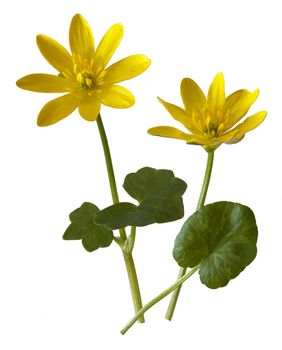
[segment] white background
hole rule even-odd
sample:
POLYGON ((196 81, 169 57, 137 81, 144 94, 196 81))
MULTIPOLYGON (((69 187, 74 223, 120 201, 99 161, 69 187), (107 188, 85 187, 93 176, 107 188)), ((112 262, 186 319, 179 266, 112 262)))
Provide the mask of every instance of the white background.
MULTIPOLYGON (((1 162, 0 319, 0 348, 4 350, 97 349, 169 349, 175 348, 223 350, 266 348, 274 350, 282 348, 281 331, 281 198, 281 91, 282 62, 281 47, 282 23, 278 0, 259 1, 181 0, 168 1, 98 0, 15 1, 1 2, 1 115, 0 138, 1 162), (178 126, 156 100, 156 95, 181 106, 179 86, 182 77, 193 77, 206 92, 215 74, 220 71, 225 73, 227 94, 241 88, 252 90, 258 87, 261 93, 251 112, 267 109, 268 117, 260 127, 247 135, 241 143, 229 146, 224 145, 216 151, 214 168, 207 202, 222 200, 237 201, 250 206, 255 212, 259 229, 258 255, 255 261, 224 289, 208 290, 195 275, 185 284, 172 323, 164 320, 168 297, 146 314, 146 324, 134 326, 126 336, 120 336, 119 330, 133 314, 127 279, 121 253, 116 245, 90 254, 83 249, 80 242, 64 242, 61 237, 68 224, 68 213, 85 201, 92 201, 102 208, 111 203, 104 161, 96 124, 84 121, 77 112, 54 126, 43 128, 36 127, 36 117, 40 109, 53 95, 31 93, 17 88, 14 82, 24 75, 37 72, 53 73, 52 69, 40 54, 35 42, 36 33, 45 33, 68 47, 68 27, 74 13, 82 13, 92 27, 97 43, 108 27, 117 22, 123 23, 125 28, 124 38, 112 62, 134 53, 144 53, 153 60, 150 69, 140 77, 124 83, 136 96, 136 106, 127 110, 101 109, 110 142, 121 199, 129 200, 121 187, 125 175, 146 165, 174 170, 175 175, 185 180, 189 187, 185 195, 186 219, 195 208, 205 166, 206 155, 204 149, 179 141, 148 136, 146 129, 158 125, 178 126)), ((148 301, 174 281, 179 270, 171 255, 174 239, 185 219, 178 222, 139 229, 134 253, 144 300, 148 301)))

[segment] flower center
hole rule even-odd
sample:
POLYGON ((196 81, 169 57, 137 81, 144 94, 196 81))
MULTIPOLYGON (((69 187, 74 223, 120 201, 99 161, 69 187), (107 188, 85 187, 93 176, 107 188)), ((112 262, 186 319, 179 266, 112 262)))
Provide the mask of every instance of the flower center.
POLYGON ((223 118, 224 117, 223 112, 222 110, 218 110, 215 116, 212 119, 209 111, 206 107, 202 112, 203 117, 204 121, 202 129, 204 136, 217 137, 221 135, 223 133, 225 126, 223 118))
POLYGON ((95 89, 93 88, 99 89, 100 86, 103 85, 103 78, 105 74, 104 70, 98 74, 95 71, 92 63, 86 67, 81 65, 75 64, 74 67, 74 74, 75 72, 77 82, 78 82, 81 89, 88 92, 88 94, 91 94, 91 90, 95 89))
POLYGON ((205 126, 204 131, 204 136, 210 135, 208 136, 216 137, 220 136, 223 132, 224 127, 224 123, 222 123, 218 125, 211 123, 209 123, 205 126))
POLYGON ((94 59, 89 60, 84 58, 79 55, 75 56, 73 56, 74 68, 74 72, 76 77, 76 81, 77 81, 81 89, 88 92, 88 94, 95 88, 103 84, 103 74, 99 74, 98 76, 96 71, 95 73, 94 63, 95 65, 94 59))
POLYGON ((77 81, 80 85, 82 89, 87 90, 88 90, 94 87, 95 83, 93 75, 88 72, 80 72, 76 74, 77 81))

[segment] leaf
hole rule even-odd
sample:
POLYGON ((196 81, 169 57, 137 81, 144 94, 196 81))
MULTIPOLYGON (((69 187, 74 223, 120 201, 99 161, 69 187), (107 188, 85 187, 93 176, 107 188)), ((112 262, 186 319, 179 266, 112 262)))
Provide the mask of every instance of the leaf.
POLYGON ((199 271, 201 282, 210 288, 217 288, 226 286, 230 280, 235 278, 253 261, 256 256, 257 250, 256 245, 258 232, 254 215, 251 209, 238 203, 226 202, 218 202, 207 205, 203 207, 188 218, 175 240, 173 255, 178 264, 183 267, 188 267, 192 268, 201 263, 199 271))
POLYGON ((111 243, 113 239, 113 233, 108 229, 98 224, 94 221, 96 215, 99 211, 98 207, 91 203, 86 202, 81 205, 81 207, 73 211, 70 215, 70 219, 71 223, 65 232, 63 236, 64 240, 81 240, 84 247, 89 253, 103 247, 108 247, 111 243))
POLYGON ((96 223, 102 224, 109 228, 114 230, 128 226, 143 226, 155 223, 163 223, 177 220, 183 217, 184 211, 182 197, 187 187, 186 183, 182 180, 175 177, 173 172, 169 170, 157 170, 149 167, 145 167, 136 172, 126 176, 123 187, 129 195, 138 201, 140 205, 136 205, 126 202, 115 204, 99 212, 95 218, 96 223))

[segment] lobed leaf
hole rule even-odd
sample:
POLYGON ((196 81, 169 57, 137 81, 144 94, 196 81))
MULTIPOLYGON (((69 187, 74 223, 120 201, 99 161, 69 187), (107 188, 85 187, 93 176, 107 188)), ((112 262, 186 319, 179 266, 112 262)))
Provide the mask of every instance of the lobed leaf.
POLYGON ((70 215, 70 219, 71 223, 65 232, 63 236, 64 240, 81 240, 84 247, 89 253, 103 247, 108 247, 111 243, 113 239, 113 235, 112 231, 101 225, 95 223, 95 217, 99 211, 98 207, 91 203, 86 202, 81 205, 81 207, 73 211, 70 215))
POLYGON ((169 170, 157 170, 149 167, 145 167, 136 172, 126 176, 123 187, 129 195, 138 201, 140 205, 136 205, 126 202, 115 204, 99 212, 96 217, 96 223, 102 224, 111 229, 119 229, 128 226, 145 226, 154 223, 163 223, 177 220, 183 217, 184 211, 182 197, 187 187, 186 183, 182 180, 175 177, 173 172, 169 170))

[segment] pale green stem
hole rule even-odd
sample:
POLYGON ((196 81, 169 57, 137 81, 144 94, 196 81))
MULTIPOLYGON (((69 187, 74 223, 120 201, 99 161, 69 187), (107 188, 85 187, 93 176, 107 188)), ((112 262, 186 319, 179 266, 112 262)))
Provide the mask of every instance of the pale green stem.
MULTIPOLYGON (((209 153, 208 151, 208 155, 205 173, 199 198, 196 210, 198 210, 204 205, 209 185, 212 170, 214 157, 214 151, 210 151, 209 153)), ((181 285, 177 288, 176 288, 172 296, 166 313, 166 317, 165 318, 170 321, 172 320, 173 315, 179 295, 182 285, 181 285)), ((185 275, 186 271, 186 268, 180 268, 179 272, 178 279, 185 275)))
MULTIPOLYGON (((113 202, 114 204, 119 203, 119 199, 117 189, 115 177, 110 151, 108 142, 104 127, 102 121, 100 114, 97 119, 97 123, 104 152, 109 181, 113 202)), ((124 252, 123 250, 123 254, 128 276, 135 312, 139 311, 142 307, 142 303, 138 281, 134 261, 131 252, 124 252)), ((125 229, 119 229, 120 239, 125 243, 127 239, 125 229)), ((139 322, 144 323, 144 318, 143 316, 139 318, 139 322)), ((114 240, 121 246, 117 241, 117 239, 114 240)))
POLYGON ((136 226, 132 226, 131 228, 131 232, 126 241, 124 245, 124 251, 128 253, 131 253, 133 250, 135 242, 136 232, 136 226))
POLYGON ((177 281, 164 291, 145 305, 142 309, 137 312, 136 314, 121 331, 121 335, 122 333, 124 335, 139 318, 154 305, 157 303, 169 294, 178 287, 191 276, 199 269, 200 264, 198 265, 192 269, 186 274, 179 279, 177 281))

